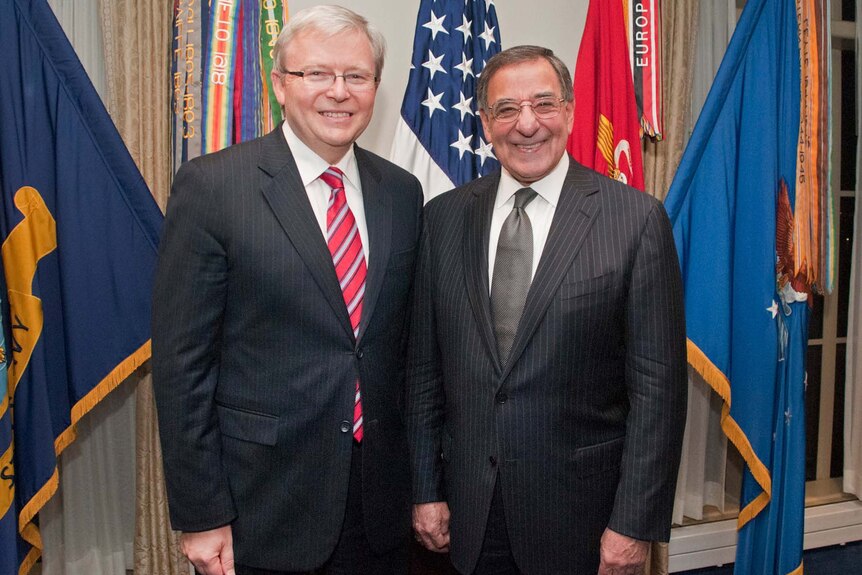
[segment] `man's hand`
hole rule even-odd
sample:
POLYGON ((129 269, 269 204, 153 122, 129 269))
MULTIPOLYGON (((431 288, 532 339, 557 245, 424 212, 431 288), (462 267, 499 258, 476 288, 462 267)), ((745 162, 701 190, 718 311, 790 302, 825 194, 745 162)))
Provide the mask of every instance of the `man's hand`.
POLYGON ((235 575, 232 539, 232 532, 229 524, 215 529, 201 532, 193 532, 183 533, 180 540, 181 549, 184 554, 192 563, 197 571, 202 575, 235 575))
POLYGON ((631 538, 615 532, 608 528, 603 533, 600 546, 600 563, 598 575, 643 575, 650 545, 649 542, 631 538))
POLYGON ((431 551, 441 553, 448 552, 450 539, 449 532, 449 522, 450 514, 447 502, 433 502, 414 505, 413 510, 413 527, 416 534, 416 539, 426 548, 431 551))

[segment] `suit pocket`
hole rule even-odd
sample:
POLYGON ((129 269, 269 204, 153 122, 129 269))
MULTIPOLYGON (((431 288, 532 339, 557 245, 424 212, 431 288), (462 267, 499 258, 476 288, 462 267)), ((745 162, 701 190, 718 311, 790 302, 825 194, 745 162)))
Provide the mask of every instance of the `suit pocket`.
POLYGON ((605 442, 577 449, 572 456, 572 461, 575 466, 575 470, 578 477, 587 477, 619 468, 622 456, 625 439, 623 436, 605 442))
POLYGON ((219 420, 219 428, 222 435, 245 441, 271 446, 276 444, 278 436, 279 418, 272 415, 217 404, 217 412, 219 420))
POLYGON ((391 254, 388 261, 387 270, 391 270, 412 264, 415 258, 416 248, 410 248, 410 249, 399 251, 391 254))
POLYGON ((561 284, 559 291, 561 299, 569 299, 576 298, 604 291, 610 288, 613 282, 613 274, 608 273, 601 276, 579 281, 561 284))

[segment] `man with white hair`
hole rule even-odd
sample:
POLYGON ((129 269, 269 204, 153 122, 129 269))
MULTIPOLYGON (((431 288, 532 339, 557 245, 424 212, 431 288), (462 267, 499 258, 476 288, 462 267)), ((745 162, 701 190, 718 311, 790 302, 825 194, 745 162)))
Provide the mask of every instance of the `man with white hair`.
POLYGON ((168 208, 155 289, 153 329, 154 379, 173 528, 183 531, 182 548, 200 573, 211 575, 302 573, 375 575, 406 572, 406 544, 410 522, 410 487, 407 445, 402 419, 405 315, 421 221, 422 190, 411 174, 354 144, 371 119, 384 58, 384 39, 364 18, 340 6, 318 6, 294 14, 277 41, 273 86, 286 121, 269 135, 187 162, 177 174, 168 208))

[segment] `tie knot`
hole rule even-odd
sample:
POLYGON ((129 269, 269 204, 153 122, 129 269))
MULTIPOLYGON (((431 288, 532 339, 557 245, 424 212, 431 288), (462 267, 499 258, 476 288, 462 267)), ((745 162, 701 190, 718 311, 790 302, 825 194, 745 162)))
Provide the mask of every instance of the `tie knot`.
POLYGON ((343 189, 343 173, 338 167, 330 166, 320 177, 332 190, 343 189))
POLYGON ((518 190, 515 194, 514 205, 514 209, 523 209, 537 196, 537 192, 531 188, 527 187, 518 190))

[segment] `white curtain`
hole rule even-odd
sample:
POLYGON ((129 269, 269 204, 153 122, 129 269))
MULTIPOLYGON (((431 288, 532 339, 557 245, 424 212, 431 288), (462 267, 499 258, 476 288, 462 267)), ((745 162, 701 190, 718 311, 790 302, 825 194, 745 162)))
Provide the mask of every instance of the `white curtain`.
MULTIPOLYGON (((708 504, 724 511, 727 443, 726 437, 720 427, 721 399, 694 370, 689 369, 689 387, 688 410, 681 463, 676 492, 673 517, 674 523, 682 523, 684 516, 698 520, 703 519, 703 507, 708 504)), ((735 0, 701 0, 699 8, 699 19, 694 74, 692 82, 692 119, 697 120, 736 23, 736 9, 735 0)))
MULTIPOLYGON (((133 565, 132 543, 134 538, 134 392, 136 377, 131 376, 78 423, 78 440, 65 450, 60 459, 60 486, 58 492, 39 514, 44 547, 42 575, 124 575, 133 565)), ((48 0, 98 92, 105 102, 106 83, 99 0, 48 0)))
POLYGON ((725 499, 725 479, 727 440, 720 427, 721 399, 701 377, 693 369, 689 368, 689 391, 687 419, 683 447, 683 455, 680 468, 674 506, 674 523, 682 523, 684 516, 697 520, 703 519, 703 509, 705 505, 714 506, 723 511, 725 499))
POLYGON ((102 38, 103 34, 99 9, 99 0, 47 0, 51 7, 100 96, 105 101, 107 93, 104 52, 102 38))
MULTIPOLYGON (((862 197, 859 192, 862 181, 862 143, 857 138, 856 179, 856 192, 854 222, 854 233, 848 314, 847 361, 846 366, 844 434, 844 469, 843 490, 862 498, 862 292, 862 226, 862 197)), ((862 0, 856 0, 856 60, 857 120, 859 128, 857 135, 862 133, 862 100, 857 96, 862 85, 862 66, 860 56, 862 32, 862 0)))
POLYGON ((79 422, 77 440, 63 452, 60 463, 60 490, 39 513, 44 545, 42 575, 124 575, 133 565, 134 513, 134 375, 107 397, 79 422))
POLYGON ((691 117, 696 120, 699 115, 735 27, 737 16, 736 0, 701 0, 699 8, 698 34, 691 100, 692 100, 692 112, 691 117))

